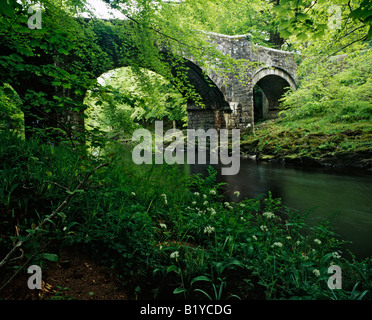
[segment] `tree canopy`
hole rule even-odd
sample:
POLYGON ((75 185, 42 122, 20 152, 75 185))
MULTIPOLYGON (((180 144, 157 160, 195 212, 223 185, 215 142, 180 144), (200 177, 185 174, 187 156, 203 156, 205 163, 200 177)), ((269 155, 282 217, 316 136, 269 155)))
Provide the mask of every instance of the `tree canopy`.
MULTIPOLYGON (((206 31, 231 35, 244 34, 254 43, 299 52, 302 56, 319 57, 345 53, 369 48, 371 35, 371 3, 365 0, 336 0, 331 2, 320 0, 279 1, 271 0, 189 0, 174 2, 143 0, 105 0, 108 6, 121 12, 125 20, 118 21, 114 19, 107 21, 96 19, 88 8, 89 0, 37 0, 41 9, 41 28, 29 28, 28 24, 34 17, 36 11, 28 8, 37 1, 25 0, 5 0, 0 9, 0 82, 2 93, 12 99, 14 92, 9 86, 18 94, 18 103, 25 114, 31 114, 35 117, 26 124, 26 128, 34 126, 36 122, 44 123, 43 128, 58 128, 71 134, 66 118, 70 112, 83 113, 87 106, 83 101, 88 90, 100 101, 107 100, 107 89, 97 83, 97 78, 103 73, 115 68, 115 64, 128 66, 141 82, 157 80, 161 82, 160 78, 149 79, 146 68, 168 79, 188 99, 201 100, 188 85, 184 70, 180 66, 177 72, 171 69, 180 64, 182 55, 195 57, 202 66, 213 59, 224 59, 233 69, 235 62, 218 52, 206 39, 206 31), (159 52, 159 48, 172 48, 173 54, 171 63, 159 52), (107 32, 117 40, 102 47, 107 32)), ((154 105, 154 110, 147 110, 149 119, 156 114, 160 117, 159 108, 154 105)), ((142 84, 142 90, 148 90, 150 96, 153 86, 142 84)), ((133 97, 133 92, 127 91, 127 102, 133 97)), ((145 110, 135 109, 137 115, 145 110)), ((3 99, 4 109, 7 102, 3 99)))

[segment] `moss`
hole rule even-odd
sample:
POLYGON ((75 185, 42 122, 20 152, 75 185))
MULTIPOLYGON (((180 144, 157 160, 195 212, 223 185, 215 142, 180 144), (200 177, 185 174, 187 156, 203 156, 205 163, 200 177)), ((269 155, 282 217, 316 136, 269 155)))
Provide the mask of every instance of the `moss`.
POLYGON ((277 160, 285 163, 302 164, 317 164, 331 166, 357 167, 367 169, 371 169, 372 147, 372 124, 367 122, 347 123, 330 123, 318 118, 314 118, 313 121, 307 121, 286 122, 281 119, 267 121, 262 123, 256 127, 255 134, 243 135, 241 145, 241 150, 243 154, 256 155, 258 160, 270 161, 277 160))

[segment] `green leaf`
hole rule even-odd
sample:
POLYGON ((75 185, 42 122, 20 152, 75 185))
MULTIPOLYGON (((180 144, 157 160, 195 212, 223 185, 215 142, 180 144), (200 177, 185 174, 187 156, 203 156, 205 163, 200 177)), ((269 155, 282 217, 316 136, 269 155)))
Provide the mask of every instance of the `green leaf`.
POLYGON ((63 48, 59 48, 58 51, 59 52, 63 54, 68 55, 69 53, 69 51, 63 48))
POLYGON ((0 7, 0 12, 1 14, 5 14, 6 16, 11 17, 14 15, 14 9, 11 5, 6 2, 3 2, 0 7))
POLYGON ((302 32, 303 33, 299 33, 297 36, 297 39, 301 41, 303 41, 307 40, 308 36, 307 34, 302 32))
POLYGON ((3 89, 4 94, 10 97, 12 97, 14 94, 13 90, 9 88, 7 88, 7 87, 3 89))
POLYGON ((192 287, 193 283, 194 283, 198 281, 205 281, 212 282, 212 281, 209 277, 205 276, 198 276, 194 278, 193 278, 190 284, 192 287))
POLYGON ((42 43, 40 46, 41 49, 46 50, 48 49, 48 44, 46 43, 42 43))
POLYGON ((173 293, 175 294, 184 293, 182 292, 186 292, 188 291, 184 288, 177 288, 175 289, 174 289, 173 293))
POLYGON ((203 290, 199 289, 195 289, 194 291, 196 292, 200 292, 207 296, 209 300, 212 300, 211 296, 203 290))
POLYGON ((168 267, 166 273, 168 274, 170 272, 175 272, 177 274, 181 273, 180 272, 180 270, 176 265, 172 265, 168 267))
POLYGON ((40 256, 43 256, 41 257, 47 260, 55 262, 58 261, 58 255, 54 254, 46 253, 44 253, 40 256))

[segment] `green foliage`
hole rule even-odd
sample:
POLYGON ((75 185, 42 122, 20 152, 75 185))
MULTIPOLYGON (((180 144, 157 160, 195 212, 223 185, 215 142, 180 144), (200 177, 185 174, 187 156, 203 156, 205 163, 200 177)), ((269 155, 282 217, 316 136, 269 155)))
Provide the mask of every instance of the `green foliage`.
POLYGON ((23 131, 24 122, 22 110, 21 112, 20 107, 20 99, 11 87, 5 85, 0 88, 0 130, 12 130, 16 131, 20 133, 23 131))
POLYGON ((93 127, 99 127, 114 134, 122 134, 126 132, 131 133, 136 127, 136 123, 150 123, 155 120, 176 121, 183 123, 187 121, 186 108, 186 103, 182 95, 169 82, 159 75, 147 70, 142 70, 138 73, 129 68, 122 68, 111 71, 101 77, 102 85, 107 88, 107 95, 94 98, 88 96, 86 103, 91 106, 87 111, 88 118, 87 125, 93 127), (103 99, 97 101, 98 98, 103 99))
POLYGON ((79 245, 101 262, 120 271, 124 281, 134 281, 137 296, 142 286, 149 286, 154 294, 183 294, 185 298, 238 299, 289 299, 364 299, 369 298, 371 260, 359 261, 348 258, 329 221, 325 221, 313 226, 306 225, 306 216, 291 212, 269 193, 254 199, 244 199, 234 202, 225 202, 222 196, 223 186, 216 184, 216 173, 211 169, 208 178, 186 178, 178 168, 163 166, 136 166, 127 161, 125 150, 117 149, 115 156, 111 155, 111 166, 97 171, 91 178, 85 189, 77 192, 63 212, 36 233, 35 226, 49 215, 84 175, 97 165, 95 158, 82 158, 78 153, 62 146, 47 146, 34 141, 24 141, 14 136, 3 136, 0 143, 1 167, 0 213, 2 221, 1 228, 1 255, 12 246, 12 241, 23 238, 30 233, 34 234, 23 246, 26 257, 54 261, 58 258, 59 248, 74 245, 79 245), (343 270, 343 289, 333 293, 326 285, 328 267, 332 264, 338 264, 343 270), (15 238, 13 232, 15 225, 19 233, 15 238), (171 291, 164 292, 164 282, 171 291))
POLYGON ((346 123, 361 121, 370 121, 372 115, 371 92, 372 87, 371 68, 370 64, 365 62, 372 58, 372 54, 371 50, 366 50, 343 57, 331 59, 321 63, 317 63, 315 69, 313 60, 304 61, 300 70, 301 81, 298 90, 287 93, 283 101, 283 107, 289 109, 282 112, 283 121, 291 121, 314 117, 321 117, 331 122, 346 123))
POLYGON ((293 43, 297 49, 303 50, 309 48, 318 54, 323 53, 332 55, 339 52, 343 53, 346 48, 352 52, 354 43, 358 45, 371 37, 371 3, 367 0, 350 1, 344 0, 335 0, 331 2, 323 0, 312 1, 308 0, 294 1, 283 0, 272 10, 275 12, 281 34, 289 43, 293 43))
MULTIPOLYGON (((83 1, 43 0, 43 29, 31 30, 27 28, 27 3, 7 0, 0 9, 0 101, 1 105, 0 174, 0 252, 3 257, 17 240, 25 239, 23 246, 25 257, 44 263, 57 261, 59 249, 66 246, 79 246, 103 263, 120 271, 122 278, 136 283, 134 291, 138 295, 142 286, 150 287, 155 296, 166 285, 172 295, 182 293, 186 298, 320 299, 370 299, 371 260, 359 261, 348 257, 329 222, 323 222, 315 226, 306 225, 305 216, 290 211, 269 193, 253 199, 238 199, 228 203, 223 196, 223 185, 216 183, 216 173, 211 169, 208 177, 186 177, 178 168, 169 166, 136 166, 128 159, 129 151, 101 137, 103 131, 130 133, 136 127, 133 120, 150 121, 157 119, 181 120, 185 115, 184 100, 201 101, 194 89, 189 86, 182 57, 175 54, 171 58, 163 53, 170 47, 172 52, 194 57, 204 67, 212 60, 225 62, 226 72, 237 69, 241 64, 223 55, 205 40, 205 34, 199 29, 231 34, 246 33, 255 43, 268 44, 272 35, 280 29, 294 46, 311 54, 320 49, 323 40, 335 45, 326 48, 325 52, 365 49, 337 62, 305 60, 300 75, 302 79, 299 91, 286 95, 283 105, 290 110, 284 110, 281 124, 288 127, 271 140, 263 139, 264 146, 257 143, 258 150, 275 141, 274 154, 280 154, 290 145, 303 155, 305 146, 294 146, 289 135, 294 135, 305 144, 315 137, 288 125, 295 121, 309 121, 313 127, 315 116, 334 125, 371 121, 370 88, 370 49, 358 43, 366 38, 366 30, 370 22, 367 1, 346 2, 339 0, 346 22, 340 33, 336 30, 327 31, 324 25, 327 19, 325 1, 297 1, 295 5, 283 0, 278 7, 269 1, 185 1, 175 6, 144 0, 124 11, 129 20, 125 22, 75 19, 74 14, 83 8, 83 1), (85 147, 78 147, 64 122, 59 120, 78 112, 80 121, 89 103, 92 129, 86 135, 89 147, 100 147, 100 153, 91 155, 85 147), (40 136, 63 131, 62 143, 55 145, 52 139, 21 139, 7 129, 22 130, 20 106, 25 115, 45 124, 39 128, 40 136), (342 290, 334 292, 327 287, 328 267, 333 264, 341 265, 345 279, 342 290), (110 161, 110 166, 95 173, 84 189, 73 191, 86 174, 98 165, 99 161, 110 161), (110 72, 114 76, 105 87, 97 82, 97 76, 124 64, 131 69, 110 72), (68 194, 73 196, 67 207, 53 220, 47 218, 68 194), (311 30, 309 43, 302 43, 308 26, 311 30), (48 223, 39 230, 35 227, 46 218, 48 223)), ((354 148, 354 144, 334 134, 330 140, 322 141, 312 151, 354 148)), ((128 1, 109 1, 113 7, 128 1)), ((368 148, 371 141, 362 141, 368 148)))
POLYGON ((274 6, 274 1, 263 1, 259 0, 251 1, 246 0, 242 1, 230 0, 217 1, 211 0, 206 1, 194 0, 192 1, 185 1, 176 6, 172 6, 168 10, 172 12, 176 19, 185 19, 185 17, 192 17, 191 23, 196 29, 230 35, 239 35, 246 34, 252 42, 263 45, 270 46, 278 45, 271 41, 272 39, 271 34, 278 32, 277 24, 273 19, 272 9, 274 6))

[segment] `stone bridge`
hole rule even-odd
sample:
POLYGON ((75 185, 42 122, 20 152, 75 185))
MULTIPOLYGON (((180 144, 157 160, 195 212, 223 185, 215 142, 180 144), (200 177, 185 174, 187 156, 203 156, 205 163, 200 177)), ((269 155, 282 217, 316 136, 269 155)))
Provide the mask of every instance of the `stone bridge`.
MULTIPOLYGON (((191 58, 184 57, 184 62, 187 68, 187 79, 202 99, 204 107, 197 106, 191 99, 187 102, 188 126, 191 129, 201 128, 205 129, 214 128, 238 128, 242 129, 253 128, 256 121, 274 117, 277 112, 278 101, 288 87, 296 88, 296 64, 292 53, 268 48, 252 44, 246 36, 229 36, 218 34, 208 33, 209 39, 223 55, 228 55, 233 59, 242 63, 237 76, 232 72, 215 71, 211 65, 217 61, 212 61, 208 70, 202 70, 199 63, 191 58)), ((112 24, 101 20, 98 28, 93 30, 97 35, 97 43, 111 62, 97 67, 88 65, 87 69, 97 68, 91 73, 97 77, 106 72, 113 69, 126 66, 121 54, 128 53, 133 54, 131 44, 124 41, 112 30, 112 24)), ((41 126, 39 119, 44 118, 45 127, 59 127, 58 118, 63 119, 59 122, 67 123, 70 131, 77 127, 84 128, 84 121, 79 112, 72 112, 61 116, 52 114, 48 121, 37 109, 32 107, 25 115, 25 126, 30 127, 41 126)), ((74 97, 72 90, 47 85, 37 76, 29 77, 25 75, 22 79, 11 84, 20 95, 24 97, 28 89, 37 91, 41 91, 51 97, 56 95, 67 96, 73 100, 82 99, 84 95, 74 97)), ((40 63, 55 64, 52 56, 41 56, 40 63)), ((66 65, 73 63, 73 57, 68 56, 61 62, 66 65)), ((224 70, 223 66, 217 70, 224 70)))
MULTIPOLYGON (((192 129, 201 128, 207 129, 212 128, 237 128, 244 129, 248 127, 253 128, 255 122, 276 116, 280 98, 288 87, 296 89, 296 72, 297 66, 295 62, 293 53, 269 48, 252 44, 245 35, 231 36, 213 33, 207 33, 209 41, 216 45, 216 49, 224 55, 229 55, 232 59, 243 62, 243 67, 239 67, 239 76, 226 72, 217 72, 210 69, 202 70, 199 63, 192 58, 185 57, 185 64, 188 68, 187 79, 202 99, 204 107, 196 106, 192 100, 187 101, 188 128, 192 129)), ((119 58, 114 67, 122 67, 119 58)), ((106 38, 105 42, 110 43, 112 39, 106 38)))
POLYGON ((296 74, 297 66, 295 62, 293 53, 254 45, 244 35, 238 36, 232 36, 210 33, 210 39, 224 55, 229 55, 234 59, 247 61, 240 70, 239 78, 231 74, 224 76, 210 70, 205 70, 214 86, 209 86, 203 77, 196 61, 190 62, 189 80, 195 85, 205 104, 205 108, 196 107, 192 102, 188 102, 188 128, 208 128, 212 127, 219 128, 223 127, 244 129, 248 127, 253 127, 255 122, 275 117, 278 111, 279 100, 289 87, 296 89, 296 74))

